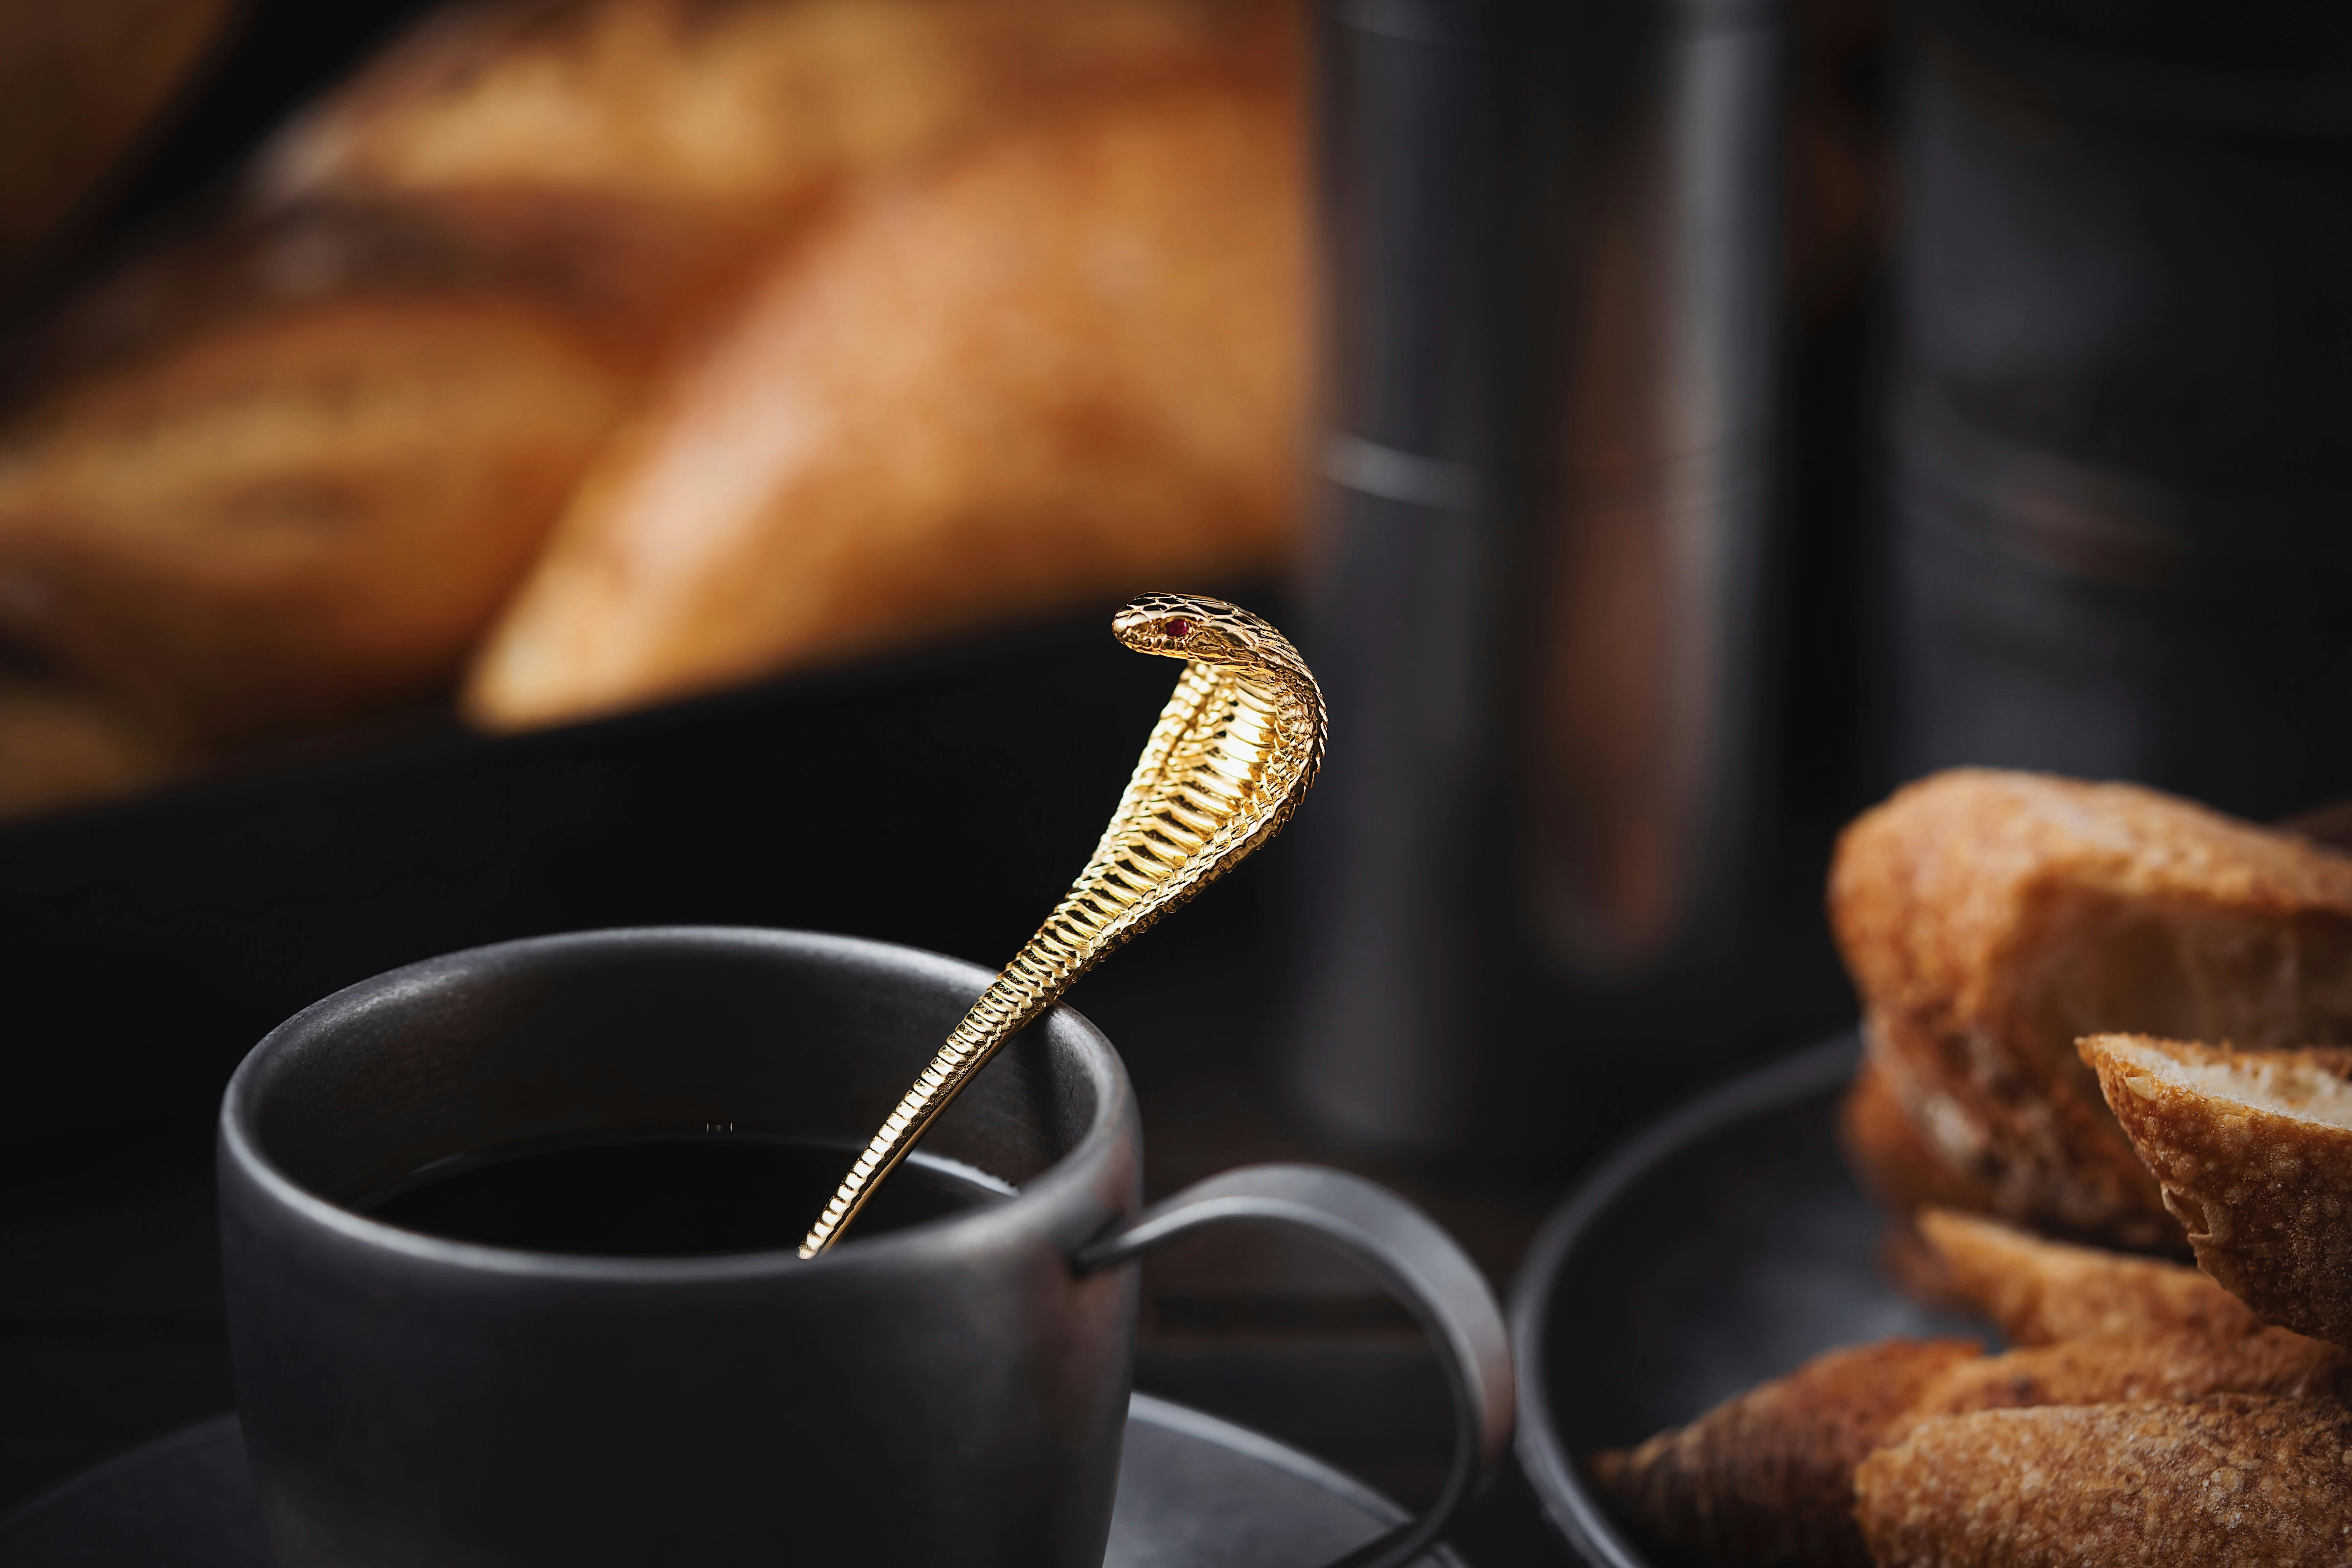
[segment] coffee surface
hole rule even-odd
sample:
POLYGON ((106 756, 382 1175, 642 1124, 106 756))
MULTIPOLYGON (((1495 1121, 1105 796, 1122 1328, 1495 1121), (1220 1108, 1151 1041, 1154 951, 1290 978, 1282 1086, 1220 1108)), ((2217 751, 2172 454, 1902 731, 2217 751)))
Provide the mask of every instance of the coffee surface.
MULTIPOLYGON (((454 1239, 538 1251, 631 1257, 706 1255, 794 1248, 852 1163, 857 1151, 753 1133, 684 1131, 610 1135, 496 1150, 438 1162, 354 1205, 373 1218, 411 1230, 454 1239)), ((918 1152, 883 1183, 856 1223, 851 1239, 936 1219, 1012 1195, 1013 1189, 982 1172, 918 1152)))

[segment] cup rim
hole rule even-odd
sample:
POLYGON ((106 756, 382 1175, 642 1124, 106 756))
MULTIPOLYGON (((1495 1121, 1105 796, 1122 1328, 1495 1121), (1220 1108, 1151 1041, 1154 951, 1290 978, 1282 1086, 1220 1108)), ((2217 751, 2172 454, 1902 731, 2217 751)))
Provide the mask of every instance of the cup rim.
POLYGON ((520 939, 463 949, 377 973, 315 1001, 272 1029, 241 1060, 223 1093, 218 1122, 217 1160, 235 1166, 267 1199, 300 1220, 365 1247, 452 1268, 543 1279, 678 1285, 763 1279, 812 1270, 834 1276, 863 1268, 890 1267, 914 1252, 993 1250, 1021 1237, 1055 1233, 1055 1213, 1087 1195, 1093 1173, 1137 1121, 1132 1089, 1121 1058, 1101 1029, 1075 1009, 1059 1004, 1029 1026, 1051 1031, 1076 1046, 1098 1090, 1091 1120, 1082 1137, 1007 1199, 868 1237, 852 1237, 811 1260, 791 1248, 653 1258, 538 1251, 440 1237, 388 1224, 314 1194, 281 1168, 262 1148, 254 1122, 264 1077, 276 1058, 308 1038, 328 1016, 413 994, 438 982, 446 972, 506 959, 604 947, 673 944, 761 951, 800 958, 834 959, 950 984, 977 996, 994 973, 966 961, 897 943, 818 931, 726 925, 664 925, 604 928, 520 939))

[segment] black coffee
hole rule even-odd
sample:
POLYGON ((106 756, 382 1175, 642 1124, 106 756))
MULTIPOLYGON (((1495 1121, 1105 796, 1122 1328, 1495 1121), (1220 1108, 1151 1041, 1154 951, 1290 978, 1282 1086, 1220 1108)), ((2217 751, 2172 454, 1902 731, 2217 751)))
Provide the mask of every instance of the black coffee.
MULTIPOLYGON (((748 1133, 693 1131, 633 1134, 525 1145, 439 1162, 367 1197, 355 1206, 385 1223, 444 1237, 539 1251, 642 1257, 731 1253, 797 1247, 857 1152, 748 1133)), ((934 1219, 1010 1195, 1013 1188, 978 1171, 919 1152, 911 1155, 873 1195, 845 1240, 934 1219)))

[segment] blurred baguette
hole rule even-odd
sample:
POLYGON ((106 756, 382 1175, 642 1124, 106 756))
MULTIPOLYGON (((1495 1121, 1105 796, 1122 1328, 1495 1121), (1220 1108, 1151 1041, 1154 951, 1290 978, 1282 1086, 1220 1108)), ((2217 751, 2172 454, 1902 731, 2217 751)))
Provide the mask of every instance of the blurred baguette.
POLYGON ((2273 1045, 2352 1039, 2352 859, 2144 788, 1962 769, 1913 784, 1852 824, 1842 837, 1830 879, 1832 926, 1864 1003, 1874 1062, 1916 1131, 1945 1163, 1987 1191, 1993 1212, 2020 1224, 2140 1248, 2179 1244, 2179 1228, 2073 1048, 2078 1035, 2127 1029, 2273 1045))
POLYGON ((971 141, 957 156, 858 197, 778 258, 745 304, 601 460, 470 672, 467 711, 495 729, 563 721, 1071 604, 1274 566, 1290 543, 1305 406, 1306 276, 1299 115, 1293 74, 1212 70, 1088 102, 971 141))
POLYGON ((0 429, 0 636, 69 683, 105 694, 177 750, 225 745, 428 692, 447 684, 482 626, 524 569, 587 460, 642 381, 648 344, 631 336, 629 306, 548 258, 481 256, 425 223, 381 213, 310 210, 227 226, 131 268, 87 297, 50 337, 31 394, 0 429))

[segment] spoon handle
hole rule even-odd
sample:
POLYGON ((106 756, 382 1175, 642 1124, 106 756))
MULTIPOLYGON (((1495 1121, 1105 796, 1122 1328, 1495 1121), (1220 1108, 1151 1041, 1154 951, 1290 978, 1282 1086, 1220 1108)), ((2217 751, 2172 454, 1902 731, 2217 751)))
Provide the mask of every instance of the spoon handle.
POLYGON ((1327 722, 1320 691, 1293 647, 1265 622, 1221 602, 1188 595, 1160 595, 1132 605, 1113 622, 1116 636, 1139 651, 1187 658, 1186 668, 1148 742, 1121 801, 1087 865, 1038 931, 987 988, 861 1152, 798 1250, 804 1259, 825 1250, 938 1116, 1004 1042, 1052 1005, 1085 970, 1255 849, 1286 822, 1319 767, 1327 722))
POLYGON ((1076 973, 1062 965, 1078 955, 1056 929, 1057 921, 1040 931, 989 985, 860 1153, 798 1250, 802 1258, 815 1257, 855 1217, 876 1185, 901 1162, 934 1120, 1004 1042, 1052 1005, 1076 973))

